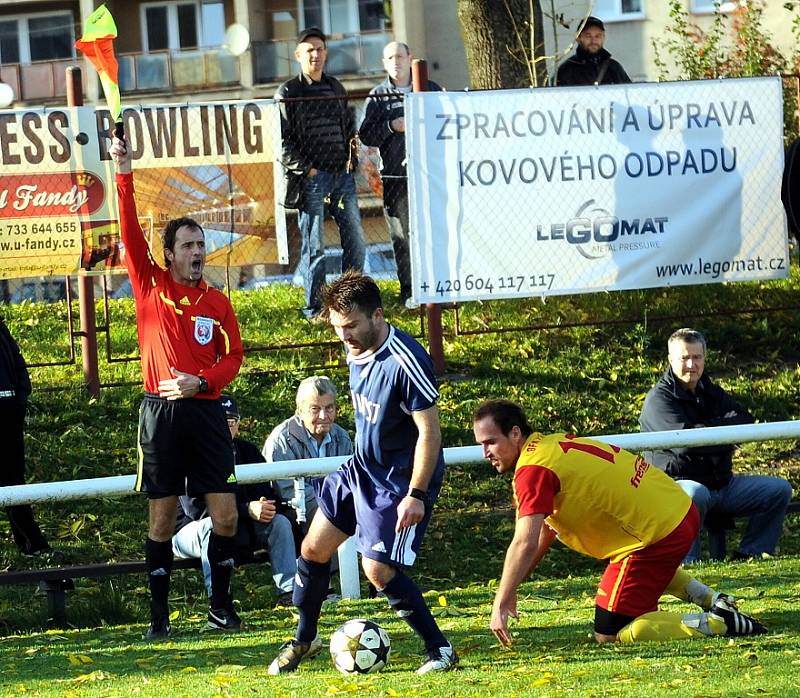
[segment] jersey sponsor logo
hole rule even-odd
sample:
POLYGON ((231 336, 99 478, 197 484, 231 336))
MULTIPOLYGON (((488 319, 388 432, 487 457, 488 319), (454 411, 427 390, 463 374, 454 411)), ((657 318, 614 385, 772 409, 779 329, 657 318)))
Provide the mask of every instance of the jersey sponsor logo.
POLYGON ((643 476, 650 467, 650 464, 645 461, 640 457, 639 457, 634 464, 635 468, 634 476, 630 479, 630 483, 633 487, 638 488, 643 476))
POLYGON ((382 553, 387 553, 387 550, 383 542, 384 541, 380 541, 372 546, 371 545, 371 550, 382 553))
POLYGON ((213 335, 213 328, 214 322, 212 318, 198 316, 195 318, 194 337, 197 342, 202 345, 207 345, 212 341, 213 335))
POLYGON ((360 394, 354 393, 353 398, 354 409, 365 417, 366 421, 373 424, 377 423, 379 411, 381 407, 380 403, 370 401, 366 396, 360 394))

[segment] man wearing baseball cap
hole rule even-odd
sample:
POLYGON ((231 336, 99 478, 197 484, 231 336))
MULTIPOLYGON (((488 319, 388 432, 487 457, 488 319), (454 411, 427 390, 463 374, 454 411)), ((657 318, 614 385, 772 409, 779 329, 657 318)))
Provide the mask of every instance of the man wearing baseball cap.
POLYGON ((326 206, 338 226, 342 248, 342 272, 350 269, 363 270, 366 251, 353 174, 358 158, 355 118, 349 108, 346 90, 339 81, 324 72, 327 56, 327 42, 325 34, 317 27, 310 27, 300 32, 294 56, 300 66, 299 75, 281 84, 275 95, 280 111, 282 139, 281 161, 285 172, 286 194, 284 200, 285 208, 298 208, 298 223, 301 237, 300 268, 305 294, 304 316, 315 319, 320 310, 320 291, 326 277, 325 260, 324 222, 326 206))
MULTIPOLYGON (((235 540, 235 559, 237 564, 250 560, 256 550, 267 549, 279 604, 286 605, 290 602, 296 568, 295 544, 291 522, 281 512, 285 510, 271 482, 237 485, 236 496, 238 523, 235 540)), ((210 595, 210 566, 208 560, 208 544, 211 527, 205 498, 184 496, 179 497, 178 520, 172 546, 176 558, 201 558, 206 588, 210 595)), ((257 445, 238 437, 240 413, 235 399, 230 394, 220 396, 220 404, 225 412, 232 439, 236 465, 265 462, 257 445)), ((208 627, 213 630, 236 631, 242 629, 242 620, 232 607, 224 616, 210 611, 208 617, 208 627)))
POLYGON ((620 63, 613 59, 608 51, 604 48, 605 36, 604 23, 597 17, 589 16, 579 23, 577 39, 578 45, 575 53, 559 66, 554 82, 555 86, 568 86, 631 83, 631 80, 620 63))

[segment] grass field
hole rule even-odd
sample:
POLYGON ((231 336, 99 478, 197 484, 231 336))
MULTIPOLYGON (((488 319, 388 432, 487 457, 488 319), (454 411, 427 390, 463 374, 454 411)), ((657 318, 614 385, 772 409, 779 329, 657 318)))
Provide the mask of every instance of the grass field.
MULTIPOLYGON (((95 582, 80 579, 68 598, 69 630, 48 630, 42 599, 27 588, 0 589, 0 695, 85 696, 290 696, 356 694, 383 696, 416 695, 696 695, 700 696, 799 695, 800 519, 791 516, 778 558, 749 562, 699 565, 697 576, 742 598, 742 609, 761 618, 773 632, 755 640, 715 640, 599 648, 590 639, 594 587, 601 565, 557 546, 524 587, 514 649, 500 649, 487 632, 492 591, 514 523, 508 482, 494 475, 485 464, 452 467, 415 573, 463 658, 463 671, 421 680, 409 671, 421 662, 418 643, 381 601, 344 602, 325 611, 323 631, 327 635, 346 618, 365 616, 381 622, 393 638, 392 665, 381 675, 354 680, 336 674, 327 658, 316 659, 296 675, 278 681, 266 675, 267 662, 295 626, 290 611, 270 611, 275 596, 268 570, 249 567, 236 573, 235 594, 251 630, 233 637, 201 633, 205 612, 204 591, 197 572, 176 572, 172 596, 177 637, 166 645, 150 645, 140 640, 148 610, 144 580, 133 577, 95 582)), ((797 298, 800 276, 795 269, 790 281, 706 286, 462 306, 459 316, 460 331, 552 324, 557 330, 456 335, 453 312, 445 312, 445 346, 449 374, 442 380, 440 405, 445 446, 471 444, 469 412, 484 397, 507 396, 528 406, 534 426, 545 431, 567 430, 586 435, 634 431, 644 394, 663 368, 665 339, 676 326, 691 324, 706 332, 712 345, 707 370, 765 422, 797 417, 800 398, 797 298), (631 322, 598 326, 581 324, 596 318, 631 322)), ((29 475, 32 482, 129 474, 135 463, 135 418, 140 397, 137 363, 102 364, 103 380, 134 383, 104 390, 98 400, 87 401, 82 391, 79 365, 32 369, 35 391, 29 415, 29 475)), ((243 412, 243 435, 260 444, 271 427, 290 412, 296 383, 320 364, 344 390, 347 382, 341 354, 329 330, 304 323, 299 317, 300 293, 279 287, 233 296, 248 347, 331 339, 329 347, 252 352, 233 386, 243 412)), ((37 506, 37 514, 53 543, 71 563, 141 557, 145 501, 134 496, 37 506)), ((2 308, 29 361, 36 362, 67 351, 59 306, 24 305, 2 308)), ((736 457, 737 469, 782 474, 800 488, 798 446, 793 440, 744 445, 736 457)), ((120 300, 111 304, 111 338, 115 356, 136 352, 132 304, 120 300)), ((16 554, 5 517, 0 516, 0 568, 26 568, 32 563, 16 554)), ((389 318, 418 335, 418 318, 396 306, 396 284, 385 286, 389 318)), ((342 400, 340 423, 352 428, 351 406, 342 400)), ((668 608, 691 610, 687 605, 670 602, 668 608)))

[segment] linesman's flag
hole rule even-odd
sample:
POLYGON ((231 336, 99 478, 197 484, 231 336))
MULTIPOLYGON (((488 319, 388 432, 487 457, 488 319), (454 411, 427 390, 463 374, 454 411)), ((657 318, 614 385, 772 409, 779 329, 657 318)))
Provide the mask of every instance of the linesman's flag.
POLYGON ((113 18, 106 5, 102 4, 87 18, 83 35, 81 39, 75 42, 76 47, 89 59, 99 74, 109 110, 115 123, 121 122, 121 100, 118 79, 118 65, 113 46, 113 39, 117 37, 117 28, 113 18))

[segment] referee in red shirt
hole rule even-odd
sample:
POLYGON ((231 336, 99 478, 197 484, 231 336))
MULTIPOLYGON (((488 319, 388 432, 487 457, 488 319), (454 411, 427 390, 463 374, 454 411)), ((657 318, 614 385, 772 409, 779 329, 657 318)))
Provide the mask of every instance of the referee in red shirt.
POLYGON ((115 138, 110 152, 115 162, 121 233, 135 303, 145 394, 139 414, 139 458, 136 488, 149 496, 149 530, 145 548, 151 600, 151 623, 145 639, 163 639, 170 635, 168 596, 173 557, 171 539, 175 527, 177 495, 205 496, 213 524, 209 545, 212 592, 208 617, 208 627, 225 630, 240 630, 241 622, 233 607, 229 591, 234 555, 234 539, 237 523, 233 445, 223 409, 217 398, 238 373, 244 355, 237 321, 229 299, 204 281, 205 247, 203 228, 191 218, 169 220, 162 234, 166 269, 160 268, 151 255, 137 217, 131 161, 124 141, 115 138))

